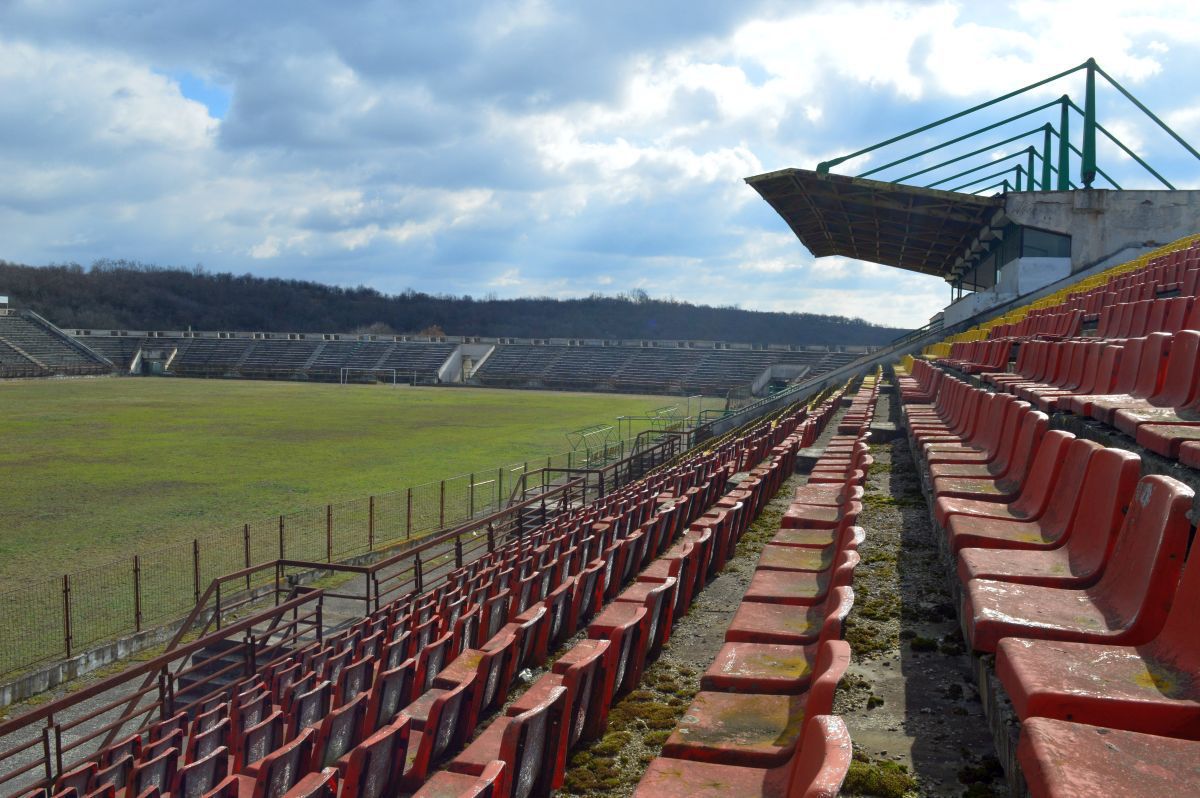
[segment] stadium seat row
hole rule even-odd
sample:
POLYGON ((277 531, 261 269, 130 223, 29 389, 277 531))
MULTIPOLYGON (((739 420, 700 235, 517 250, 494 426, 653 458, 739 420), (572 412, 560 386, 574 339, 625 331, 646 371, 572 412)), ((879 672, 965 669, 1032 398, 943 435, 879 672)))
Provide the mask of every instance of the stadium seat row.
MULTIPOLYGON (((1014 375, 984 374, 984 380, 1007 393, 978 389, 929 363, 914 361, 912 373, 898 378, 909 435, 939 530, 938 540, 959 597, 963 632, 976 656, 995 655, 995 674, 1021 723, 1017 759, 1032 796, 1155 795, 1167 788, 1200 794, 1200 776, 1194 766, 1200 750, 1200 644, 1192 612, 1200 603, 1200 555, 1190 549, 1193 490, 1175 479, 1159 475, 1141 476, 1141 459, 1131 451, 1105 447, 1062 430, 1048 430, 1048 416, 1028 402, 1057 396, 1057 408, 1065 404, 1107 419, 1136 403, 1080 394, 1054 394, 1047 383, 1022 381, 1014 375)), ((1127 341, 1125 351, 1160 360, 1188 349, 1192 331, 1175 334, 1180 349, 1166 349, 1169 336, 1159 333, 1127 341)))
POLYGON ((842 639, 842 625, 853 604, 852 578, 864 532, 854 525, 862 508, 863 483, 871 462, 866 439, 876 400, 876 378, 865 380, 803 487, 798 488, 775 536, 762 549, 754 575, 725 634, 725 643, 702 677, 699 692, 644 775, 635 795, 711 798, 718 796, 837 796, 853 753, 843 720, 831 715, 834 692, 849 663, 850 648, 842 639))

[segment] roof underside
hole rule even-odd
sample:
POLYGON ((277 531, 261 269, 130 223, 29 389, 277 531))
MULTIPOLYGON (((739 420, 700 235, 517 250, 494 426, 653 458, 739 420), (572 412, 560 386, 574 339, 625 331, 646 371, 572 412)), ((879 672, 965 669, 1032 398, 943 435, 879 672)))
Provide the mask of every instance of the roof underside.
POLYGON ((948 279, 955 264, 1004 202, 1002 197, 985 197, 798 169, 788 169, 746 178, 747 182, 779 213, 814 256, 841 255, 948 279))

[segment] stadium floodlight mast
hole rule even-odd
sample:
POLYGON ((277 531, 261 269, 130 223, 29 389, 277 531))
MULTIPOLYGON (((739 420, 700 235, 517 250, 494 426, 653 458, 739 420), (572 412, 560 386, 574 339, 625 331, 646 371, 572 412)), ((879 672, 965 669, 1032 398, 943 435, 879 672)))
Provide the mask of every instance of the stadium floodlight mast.
POLYGON ((379 378, 381 374, 391 374, 391 386, 396 387, 398 383, 396 369, 383 368, 375 369, 370 368, 340 367, 339 384, 346 385, 353 383, 353 375, 356 373, 362 373, 370 376, 372 381, 377 382, 381 381, 379 378))

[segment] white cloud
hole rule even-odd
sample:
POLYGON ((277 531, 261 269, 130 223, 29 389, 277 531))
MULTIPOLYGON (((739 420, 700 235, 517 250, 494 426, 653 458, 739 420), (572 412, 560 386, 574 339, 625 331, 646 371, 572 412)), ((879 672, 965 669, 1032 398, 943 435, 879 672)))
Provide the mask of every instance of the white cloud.
MULTIPOLYGON (((741 178, 788 166, 807 167, 1081 62, 1090 55, 1186 135, 1200 132, 1200 113, 1185 78, 1199 68, 1200 18, 1183 2, 1017 2, 998 7, 963 2, 771 4, 644 4, 580 6, 549 0, 516 0, 448 8, 415 4, 345 9, 215 0, 201 11, 169 4, 149 15, 133 0, 0 7, 0 220, 4 259, 36 263, 116 257, 294 277, 403 289, 576 295, 613 285, 710 303, 867 316, 886 323, 920 324, 947 299, 941 282, 842 258, 814 259, 741 178), (230 92, 231 106, 220 121, 182 94, 173 74, 198 75, 230 92)), ((1124 100, 1102 86, 1102 122, 1165 169, 1196 170, 1161 133, 1145 126, 1124 100)), ((1127 160, 1102 145, 1103 167, 1138 183, 1127 160)), ((837 167, 848 174, 887 160, 874 152, 837 167)), ((1045 100, 1083 86, 1077 77, 1042 90, 1045 100)))

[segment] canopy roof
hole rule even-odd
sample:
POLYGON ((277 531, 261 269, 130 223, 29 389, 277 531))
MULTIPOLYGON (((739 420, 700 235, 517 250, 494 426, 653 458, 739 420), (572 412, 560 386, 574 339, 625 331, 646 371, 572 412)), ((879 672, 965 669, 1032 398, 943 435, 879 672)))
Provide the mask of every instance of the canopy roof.
POLYGON ((954 265, 1004 204, 1004 196, 980 196, 799 169, 787 169, 746 178, 747 182, 782 216, 800 240, 816 256, 840 255, 949 279, 954 265))

